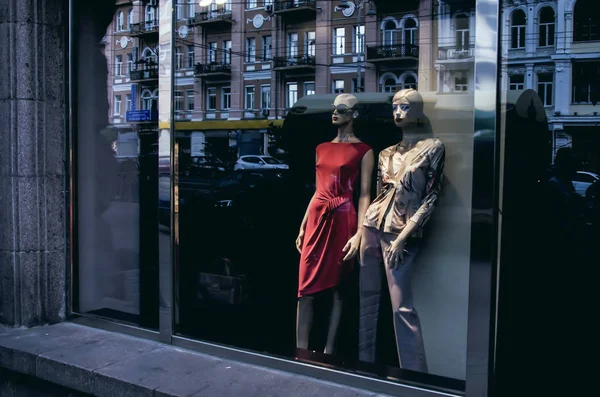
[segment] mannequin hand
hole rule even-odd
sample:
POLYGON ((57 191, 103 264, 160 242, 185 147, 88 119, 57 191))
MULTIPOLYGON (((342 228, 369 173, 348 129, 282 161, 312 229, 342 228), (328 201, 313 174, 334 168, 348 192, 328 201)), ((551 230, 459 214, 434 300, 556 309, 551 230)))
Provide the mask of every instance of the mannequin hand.
POLYGON ((343 252, 347 254, 345 256, 342 260, 347 261, 351 259, 356 256, 359 250, 361 240, 361 236, 360 232, 358 232, 351 238, 350 238, 346 244, 343 249, 343 252))
POLYGON ((403 258, 405 243, 405 239, 400 238, 396 238, 390 245, 387 249, 385 253, 387 260, 388 268, 393 269, 397 269, 402 262, 403 258))
POLYGON ((302 253, 302 249, 304 234, 304 230, 301 230, 297 238, 295 243, 297 249, 300 254, 302 253))

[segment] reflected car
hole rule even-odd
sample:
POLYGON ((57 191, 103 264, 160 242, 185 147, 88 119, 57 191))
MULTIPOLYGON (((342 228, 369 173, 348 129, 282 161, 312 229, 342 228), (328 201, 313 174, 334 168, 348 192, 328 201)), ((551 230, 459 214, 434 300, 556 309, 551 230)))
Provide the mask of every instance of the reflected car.
POLYGON ((283 163, 275 158, 270 156, 258 155, 246 155, 239 158, 234 167, 234 170, 253 169, 287 169, 290 167, 288 165, 283 163))
POLYGON ((585 197, 587 189, 593 184, 600 181, 600 176, 594 173, 585 171, 577 171, 577 175, 575 177, 572 182, 576 192, 579 196, 585 197))

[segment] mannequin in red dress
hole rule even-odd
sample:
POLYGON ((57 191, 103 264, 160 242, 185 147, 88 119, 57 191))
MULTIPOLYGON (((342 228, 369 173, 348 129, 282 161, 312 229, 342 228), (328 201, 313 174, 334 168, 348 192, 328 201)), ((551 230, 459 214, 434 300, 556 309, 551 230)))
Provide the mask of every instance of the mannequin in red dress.
POLYGON ((333 141, 320 144, 316 149, 316 191, 310 201, 300 228, 296 246, 301 255, 299 277, 297 316, 297 347, 303 349, 308 347, 313 318, 314 295, 321 292, 332 289, 333 297, 326 345, 324 353, 333 354, 341 315, 343 298, 338 287, 347 262, 357 255, 361 242, 363 218, 370 203, 370 191, 374 160, 373 149, 354 136, 353 123, 359 114, 356 108, 359 100, 352 94, 341 94, 335 98, 332 108, 332 124, 338 127, 338 135, 333 141), (356 187, 360 189, 357 212, 353 202, 354 191, 356 187), (359 188, 355 185, 359 176, 361 182, 359 188))

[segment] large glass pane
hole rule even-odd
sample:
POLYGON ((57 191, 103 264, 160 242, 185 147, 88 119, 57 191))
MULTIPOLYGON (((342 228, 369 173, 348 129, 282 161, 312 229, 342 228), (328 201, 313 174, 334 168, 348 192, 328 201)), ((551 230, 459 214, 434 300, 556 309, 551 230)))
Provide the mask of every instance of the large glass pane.
MULTIPOLYGON (((533 386, 540 383, 533 372, 547 375, 556 369, 555 364, 573 352, 586 350, 590 340, 582 335, 585 325, 554 326, 547 319, 567 316, 585 321, 589 314, 588 305, 594 302, 592 279, 575 269, 581 265, 598 262, 596 246, 600 235, 600 140, 598 103, 600 99, 599 15, 596 10, 599 3, 593 0, 559 0, 544 2, 531 7, 520 7, 512 1, 502 0, 503 15, 515 14, 517 9, 529 21, 536 21, 530 32, 539 34, 539 40, 526 39, 524 52, 511 51, 512 43, 505 32, 501 42, 503 127, 501 233, 500 334, 497 339, 504 342, 499 348, 500 385, 506 384, 506 390, 498 391, 499 395, 506 394, 509 380, 514 384, 524 380, 533 386), (550 347, 557 340, 571 341, 568 349, 554 351, 550 347), (514 84, 513 77, 521 75, 520 84, 514 84), (521 357, 518 363, 509 357, 521 357)), ((547 382, 555 391, 553 382, 547 382)))
MULTIPOLYGON (((175 125, 178 171, 178 298, 177 333, 226 345, 398 380, 411 380, 454 389, 463 389, 467 368, 467 330, 471 245, 474 127, 475 0, 374 2, 358 7, 337 7, 334 1, 318 12, 315 2, 303 2, 300 8, 276 0, 273 8, 284 23, 268 22, 261 10, 247 10, 244 4, 232 2, 232 20, 247 21, 244 34, 232 34, 234 25, 228 16, 186 22, 197 33, 177 36, 175 46, 196 46, 198 62, 192 76, 183 70, 175 76, 176 91, 197 93, 192 107, 182 106, 190 116, 175 125), (255 44, 266 42, 260 36, 273 38, 272 60, 255 60, 255 44), (315 47, 313 56, 290 60, 290 47, 305 48, 315 47), (364 26, 364 50, 353 44, 356 26, 364 26), (228 41, 234 50, 226 53, 210 44, 228 41), (388 249, 391 245, 402 260, 393 266, 388 249), (205 64, 206 52, 216 49, 216 63, 205 64)), ((488 286, 481 288, 481 304, 489 304, 488 286)))
POLYGON ((157 251, 158 217, 157 68, 156 42, 158 35, 157 8, 143 1, 131 8, 131 2, 119 1, 98 2, 74 1, 73 26, 72 36, 74 43, 73 64, 75 73, 73 77, 74 139, 76 201, 77 254, 74 280, 76 284, 75 311, 111 318, 156 329, 158 314, 158 256, 157 251), (124 20, 132 22, 123 27, 124 20))

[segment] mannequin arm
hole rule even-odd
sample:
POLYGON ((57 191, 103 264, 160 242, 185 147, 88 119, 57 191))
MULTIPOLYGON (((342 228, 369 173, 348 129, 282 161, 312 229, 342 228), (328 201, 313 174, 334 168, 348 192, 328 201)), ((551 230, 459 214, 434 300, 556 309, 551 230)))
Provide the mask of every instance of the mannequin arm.
POLYGON ((374 164, 374 155, 373 150, 369 150, 363 157, 361 164, 361 183, 357 217, 358 215, 357 225, 358 225, 356 234, 350 239, 342 251, 346 253, 344 260, 346 261, 354 257, 358 252, 362 237, 363 223, 364 217, 371 201, 371 197, 370 193, 372 180, 372 175, 374 164))
MULTIPOLYGON (((312 196, 308 204, 302 221, 300 227, 299 233, 295 243, 296 243, 296 247, 299 253, 301 253, 302 249, 303 240, 305 229, 307 222, 309 214, 309 209, 310 209, 315 198, 316 192, 312 195, 312 196)), ((318 161, 318 157, 316 154, 315 156, 315 163, 316 165, 318 161)))
POLYGON ((437 144, 432 150, 430 157, 430 163, 429 168, 427 171, 427 181, 425 194, 420 206, 413 216, 409 219, 421 228, 427 223, 432 214, 440 194, 442 186, 442 182, 445 160, 445 149, 443 144, 439 140, 437 144))

